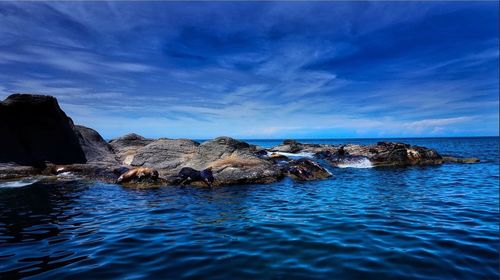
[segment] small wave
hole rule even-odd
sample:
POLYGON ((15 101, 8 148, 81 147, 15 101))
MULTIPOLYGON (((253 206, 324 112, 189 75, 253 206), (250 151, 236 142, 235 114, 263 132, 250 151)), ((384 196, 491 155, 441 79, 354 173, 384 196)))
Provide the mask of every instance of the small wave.
POLYGON ((314 153, 308 152, 296 153, 278 152, 268 152, 268 156, 274 153, 275 154, 277 154, 285 156, 291 158, 312 158, 314 157, 314 153))
POLYGON ((40 181, 40 179, 38 178, 25 178, 27 179, 23 179, 14 181, 8 181, 0 182, 0 188, 16 188, 28 186, 40 181))
POLYGON ((337 163, 337 167, 342 168, 372 168, 373 166, 371 162, 366 158, 361 158, 359 159, 352 159, 346 160, 338 164, 337 163))

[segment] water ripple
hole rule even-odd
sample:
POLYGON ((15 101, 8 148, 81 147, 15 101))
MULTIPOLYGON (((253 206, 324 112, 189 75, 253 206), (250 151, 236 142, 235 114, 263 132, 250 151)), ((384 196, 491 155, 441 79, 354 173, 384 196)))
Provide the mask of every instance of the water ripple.
POLYGON ((498 149, 491 149, 495 144, 490 139, 481 146, 475 141, 473 145, 466 141, 417 143, 426 146, 436 145, 443 150, 485 158, 487 162, 474 165, 449 165, 408 168, 334 169, 334 178, 323 181, 296 183, 287 179, 275 184, 224 187, 212 190, 206 188, 168 187, 150 190, 124 188, 114 185, 67 181, 49 184, 35 182, 30 187, 0 188, 0 278, 19 278, 26 277, 67 279, 112 278, 140 279, 145 278, 194 278, 215 279, 228 278, 255 279, 296 278, 376 279, 499 279, 498 227, 499 223, 498 198, 498 149))

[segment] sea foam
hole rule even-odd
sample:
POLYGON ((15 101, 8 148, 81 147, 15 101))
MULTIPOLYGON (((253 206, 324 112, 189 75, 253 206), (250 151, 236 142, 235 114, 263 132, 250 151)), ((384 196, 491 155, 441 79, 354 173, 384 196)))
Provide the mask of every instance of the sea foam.
POLYGON ((28 186, 40 181, 40 179, 36 178, 27 178, 25 179, 13 181, 8 181, 0 182, 0 188, 16 188, 28 186))
POLYGON ((345 161, 338 164, 337 167, 342 168, 372 168, 373 166, 371 162, 366 158, 358 158, 360 159, 355 159, 345 160, 345 161))

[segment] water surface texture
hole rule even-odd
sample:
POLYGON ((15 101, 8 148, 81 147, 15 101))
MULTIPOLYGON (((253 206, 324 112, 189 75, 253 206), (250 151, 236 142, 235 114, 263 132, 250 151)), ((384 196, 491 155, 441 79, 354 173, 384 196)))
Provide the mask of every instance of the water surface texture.
MULTIPOLYGON (((397 139, 404 142, 435 148, 442 154, 447 154, 479 157, 483 162, 469 165, 449 164, 438 166, 400 168, 353 168, 331 169, 335 177, 329 180, 299 183, 287 179, 271 185, 252 185, 224 187, 213 189, 190 187, 167 187, 143 190, 125 188, 117 185, 85 182, 34 183, 5 186, 0 189, 0 278, 29 277, 39 279, 100 279, 108 277, 124 279, 156 278, 251 279, 295 279, 299 278, 344 279, 498 279, 499 183, 498 142, 496 138, 397 139)), ((375 143, 376 139, 359 140, 332 140, 302 141, 317 143, 375 143)), ((267 148, 281 141, 249 141, 267 148)))

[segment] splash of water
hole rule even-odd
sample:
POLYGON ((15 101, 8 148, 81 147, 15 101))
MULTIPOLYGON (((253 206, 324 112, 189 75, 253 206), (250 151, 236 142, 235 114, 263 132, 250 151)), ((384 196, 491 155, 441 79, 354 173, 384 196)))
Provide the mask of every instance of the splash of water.
POLYGON ((372 168, 373 166, 371 162, 366 158, 359 158, 355 159, 350 159, 343 161, 337 165, 337 167, 342 168, 372 168))
POLYGON ((14 181, 8 181, 0 182, 0 188, 18 188, 28 186, 40 181, 40 179, 38 178, 25 178, 27 179, 23 179, 14 181))
POLYGON ((308 152, 295 153, 279 152, 268 152, 268 156, 274 153, 275 154, 277 154, 285 156, 291 158, 312 158, 314 157, 314 153, 308 152))

